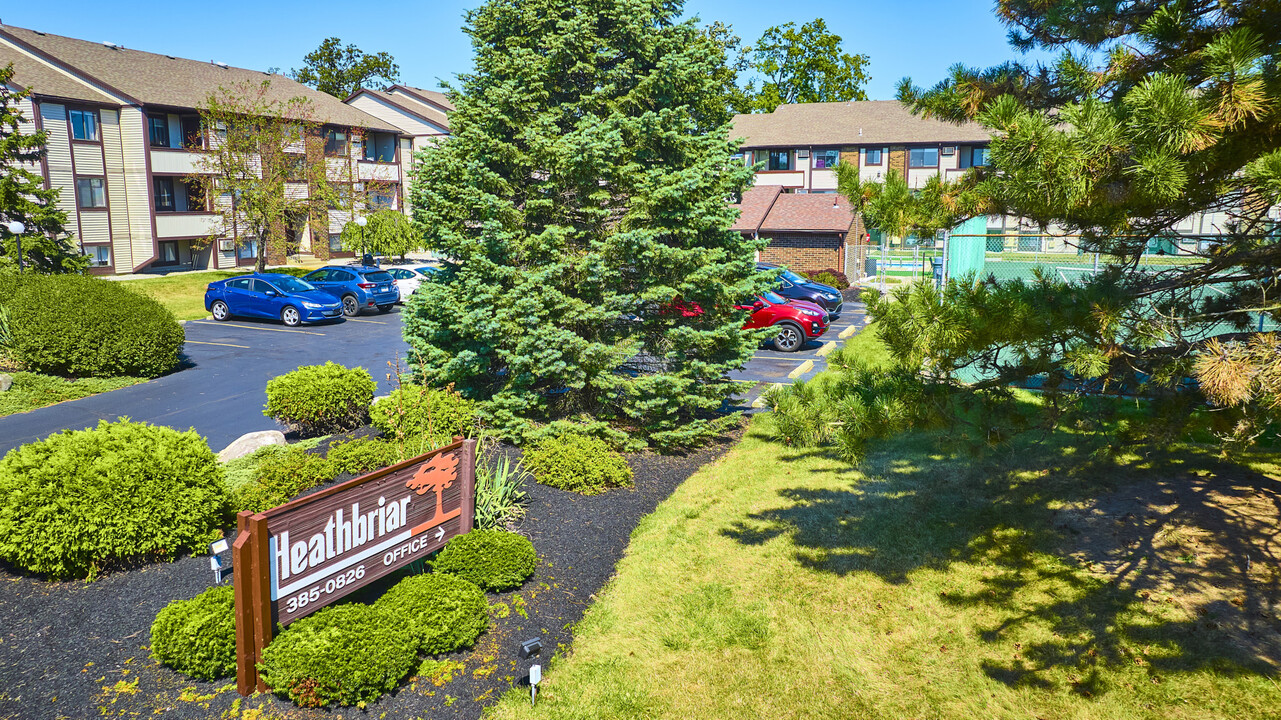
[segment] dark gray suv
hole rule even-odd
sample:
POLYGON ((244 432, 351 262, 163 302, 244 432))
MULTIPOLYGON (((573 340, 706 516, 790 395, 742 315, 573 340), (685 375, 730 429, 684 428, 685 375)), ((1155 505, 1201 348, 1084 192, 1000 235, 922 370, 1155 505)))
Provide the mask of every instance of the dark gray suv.
MULTIPOLYGON (((830 318, 835 319, 842 313, 843 301, 839 290, 830 286, 810 281, 784 267, 778 285, 774 288, 774 292, 786 298, 809 301, 826 310, 830 318)), ((757 263, 757 271, 777 270, 779 265, 764 263, 757 263)))

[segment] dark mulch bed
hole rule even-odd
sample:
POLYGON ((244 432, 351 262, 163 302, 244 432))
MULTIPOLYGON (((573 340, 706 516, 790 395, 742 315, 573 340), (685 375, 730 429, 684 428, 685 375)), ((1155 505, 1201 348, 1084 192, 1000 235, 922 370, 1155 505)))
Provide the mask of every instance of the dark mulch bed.
POLYGON ((261 696, 240 701, 232 679, 210 683, 194 681, 158 665, 148 652, 150 626, 157 612, 172 600, 190 598, 212 585, 208 557, 187 557, 174 562, 109 573, 91 582, 45 582, 0 566, 0 719, 84 718, 104 716, 201 718, 220 717, 229 710, 263 707, 269 717, 478 718, 485 707, 526 676, 529 662, 517 659, 517 647, 523 639, 542 637, 544 668, 552 654, 570 645, 573 627, 613 572, 634 527, 697 468, 725 453, 738 433, 718 444, 686 456, 629 455, 637 486, 588 498, 531 483, 527 514, 514 528, 532 540, 541 558, 536 573, 522 588, 490 596, 492 624, 473 649, 444 657, 462 664, 451 679, 414 678, 367 709, 303 710, 280 698, 261 696))

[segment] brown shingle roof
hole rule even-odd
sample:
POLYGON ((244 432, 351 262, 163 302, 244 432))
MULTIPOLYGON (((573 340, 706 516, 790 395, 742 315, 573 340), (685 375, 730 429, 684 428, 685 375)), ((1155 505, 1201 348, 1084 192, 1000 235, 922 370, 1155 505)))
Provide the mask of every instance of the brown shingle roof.
POLYGON ((0 35, 50 57, 78 74, 92 78, 142 104, 193 109, 203 104, 210 92, 242 82, 260 83, 270 79, 269 97, 281 101, 300 96, 310 99, 314 116, 322 122, 400 133, 398 129, 371 115, 282 75, 270 75, 264 72, 145 52, 137 50, 109 47, 100 43, 59 36, 11 26, 2 26, 0 35))
POLYGON ((434 105, 420 102, 402 95, 394 95, 384 91, 362 88, 353 93, 352 98, 362 93, 368 94, 427 122, 449 129, 448 115, 434 105))
POLYGON ((781 186, 755 186, 744 191, 742 197, 742 202, 732 206, 740 210, 740 216, 732 226, 731 230, 746 232, 755 232, 759 230, 762 223, 781 191, 781 186))
POLYGON ((991 133, 981 125, 971 122, 960 125, 914 115, 898 101, 852 101, 836 103, 810 103, 781 105, 770 114, 735 115, 730 136, 746 138, 743 147, 798 147, 832 145, 851 145, 960 142, 985 142, 990 140, 991 133))
POLYGON ((445 94, 438 91, 417 88, 401 84, 391 86, 393 87, 388 90, 398 88, 411 94, 418 95, 422 99, 451 111, 455 109, 452 103, 445 94))
POLYGON ((108 104, 119 104, 119 101, 58 69, 41 60, 36 59, 0 41, 0 66, 12 63, 14 67, 13 82, 25 88, 34 88, 37 95, 48 97, 108 104))
POLYGON ((833 194, 780 194, 760 227, 760 231, 785 232, 848 232, 855 221, 852 206, 844 196, 833 194))

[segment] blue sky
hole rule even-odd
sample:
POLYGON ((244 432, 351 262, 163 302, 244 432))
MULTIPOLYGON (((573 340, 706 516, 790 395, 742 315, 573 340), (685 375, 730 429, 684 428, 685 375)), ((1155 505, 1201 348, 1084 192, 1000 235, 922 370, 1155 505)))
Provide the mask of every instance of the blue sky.
MULTIPOLYGON (((331 35, 369 51, 388 51, 397 59, 405 83, 434 89, 438 81, 471 69, 471 46, 460 28, 464 9, 478 5, 480 0, 385 1, 357 3, 322 0, 226 0, 216 3, 105 3, 100 0, 64 0, 58 3, 25 3, 0 10, 0 22, 95 41, 112 41, 131 48, 258 69, 279 67, 286 71, 299 66, 303 56, 331 35)), ((869 99, 892 99, 898 80, 906 74, 921 85, 933 85, 954 62, 986 67, 1018 56, 1005 41, 1006 31, 993 15, 993 0, 870 0, 824 4, 749 0, 687 0, 687 14, 729 23, 747 43, 758 38, 766 27, 792 21, 799 25, 821 15, 831 30, 843 37, 845 50, 870 55, 869 99)))

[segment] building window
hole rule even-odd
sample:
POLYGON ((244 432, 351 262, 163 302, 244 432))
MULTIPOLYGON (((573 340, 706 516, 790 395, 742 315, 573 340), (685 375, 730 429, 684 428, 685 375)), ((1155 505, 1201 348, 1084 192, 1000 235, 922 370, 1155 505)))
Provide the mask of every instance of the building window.
POLYGON ((176 208, 175 200, 174 183, 173 178, 169 177, 157 177, 153 179, 153 195, 155 210, 158 212, 166 211, 173 212, 176 208))
POLYGON ((818 150, 813 152, 813 169, 833 169, 839 164, 840 154, 838 150, 818 150))
POLYGON ((939 151, 937 147, 932 148, 912 148, 909 152, 909 168, 926 168, 938 166, 939 151))
POLYGON ((882 164, 882 149, 878 148, 874 149, 865 149, 864 166, 878 166, 882 164))
POLYGON ((159 258, 152 264, 156 266, 169 266, 178 264, 180 257, 177 241, 161 241, 158 243, 159 253, 159 258))
POLYGON ((376 188, 369 191, 368 198, 368 203, 370 210, 388 209, 393 207, 395 195, 394 190, 387 188, 376 188))
POLYGON ((77 178, 76 183, 78 207, 83 209, 106 208, 107 204, 104 178, 77 178))
POLYGON ((99 133, 97 112, 93 110, 70 109, 69 114, 72 136, 74 140, 98 142, 100 138, 99 133))
POLYGON ((149 133, 150 143, 151 147, 169 147, 169 133, 167 116, 148 116, 149 133))
POLYGON ((328 236, 328 242, 330 253, 337 253, 342 252, 343 247, 341 235, 336 233, 330 233, 328 236))
POLYGON ((970 165, 975 167, 982 166, 986 166, 988 163, 988 158, 989 150, 985 147, 976 147, 971 149, 971 160, 970 165))
POLYGON ((347 156, 349 151, 348 138, 346 131, 335 129, 326 129, 324 132, 325 144, 324 151, 327 156, 347 156))
POLYGON ((370 133, 364 138, 363 149, 363 159, 367 161, 391 163, 395 161, 395 136, 388 133, 370 133))
POLYGON ((791 162, 791 150, 769 150, 768 166, 768 170, 775 171, 786 171, 792 169, 791 162))
POLYGON ((335 182, 330 184, 332 195, 329 201, 329 210, 351 210, 351 197, 352 185, 348 183, 335 182))
POLYGON ((240 245, 237 253, 239 259, 253 259, 257 258, 257 241, 254 239, 245 239, 240 245))
POLYGON ((204 140, 201 122, 199 116, 188 116, 181 119, 182 128, 183 148, 191 150, 200 149, 204 149, 204 140))
POLYGON ((180 180, 185 191, 186 199, 186 206, 185 210, 191 212, 206 212, 210 210, 205 196, 205 187, 201 181, 193 178, 188 177, 180 180))
POLYGON ((85 246, 83 249, 84 253, 89 259, 91 267, 108 267, 112 265, 111 256, 111 247, 106 245, 97 245, 95 246, 85 246))

